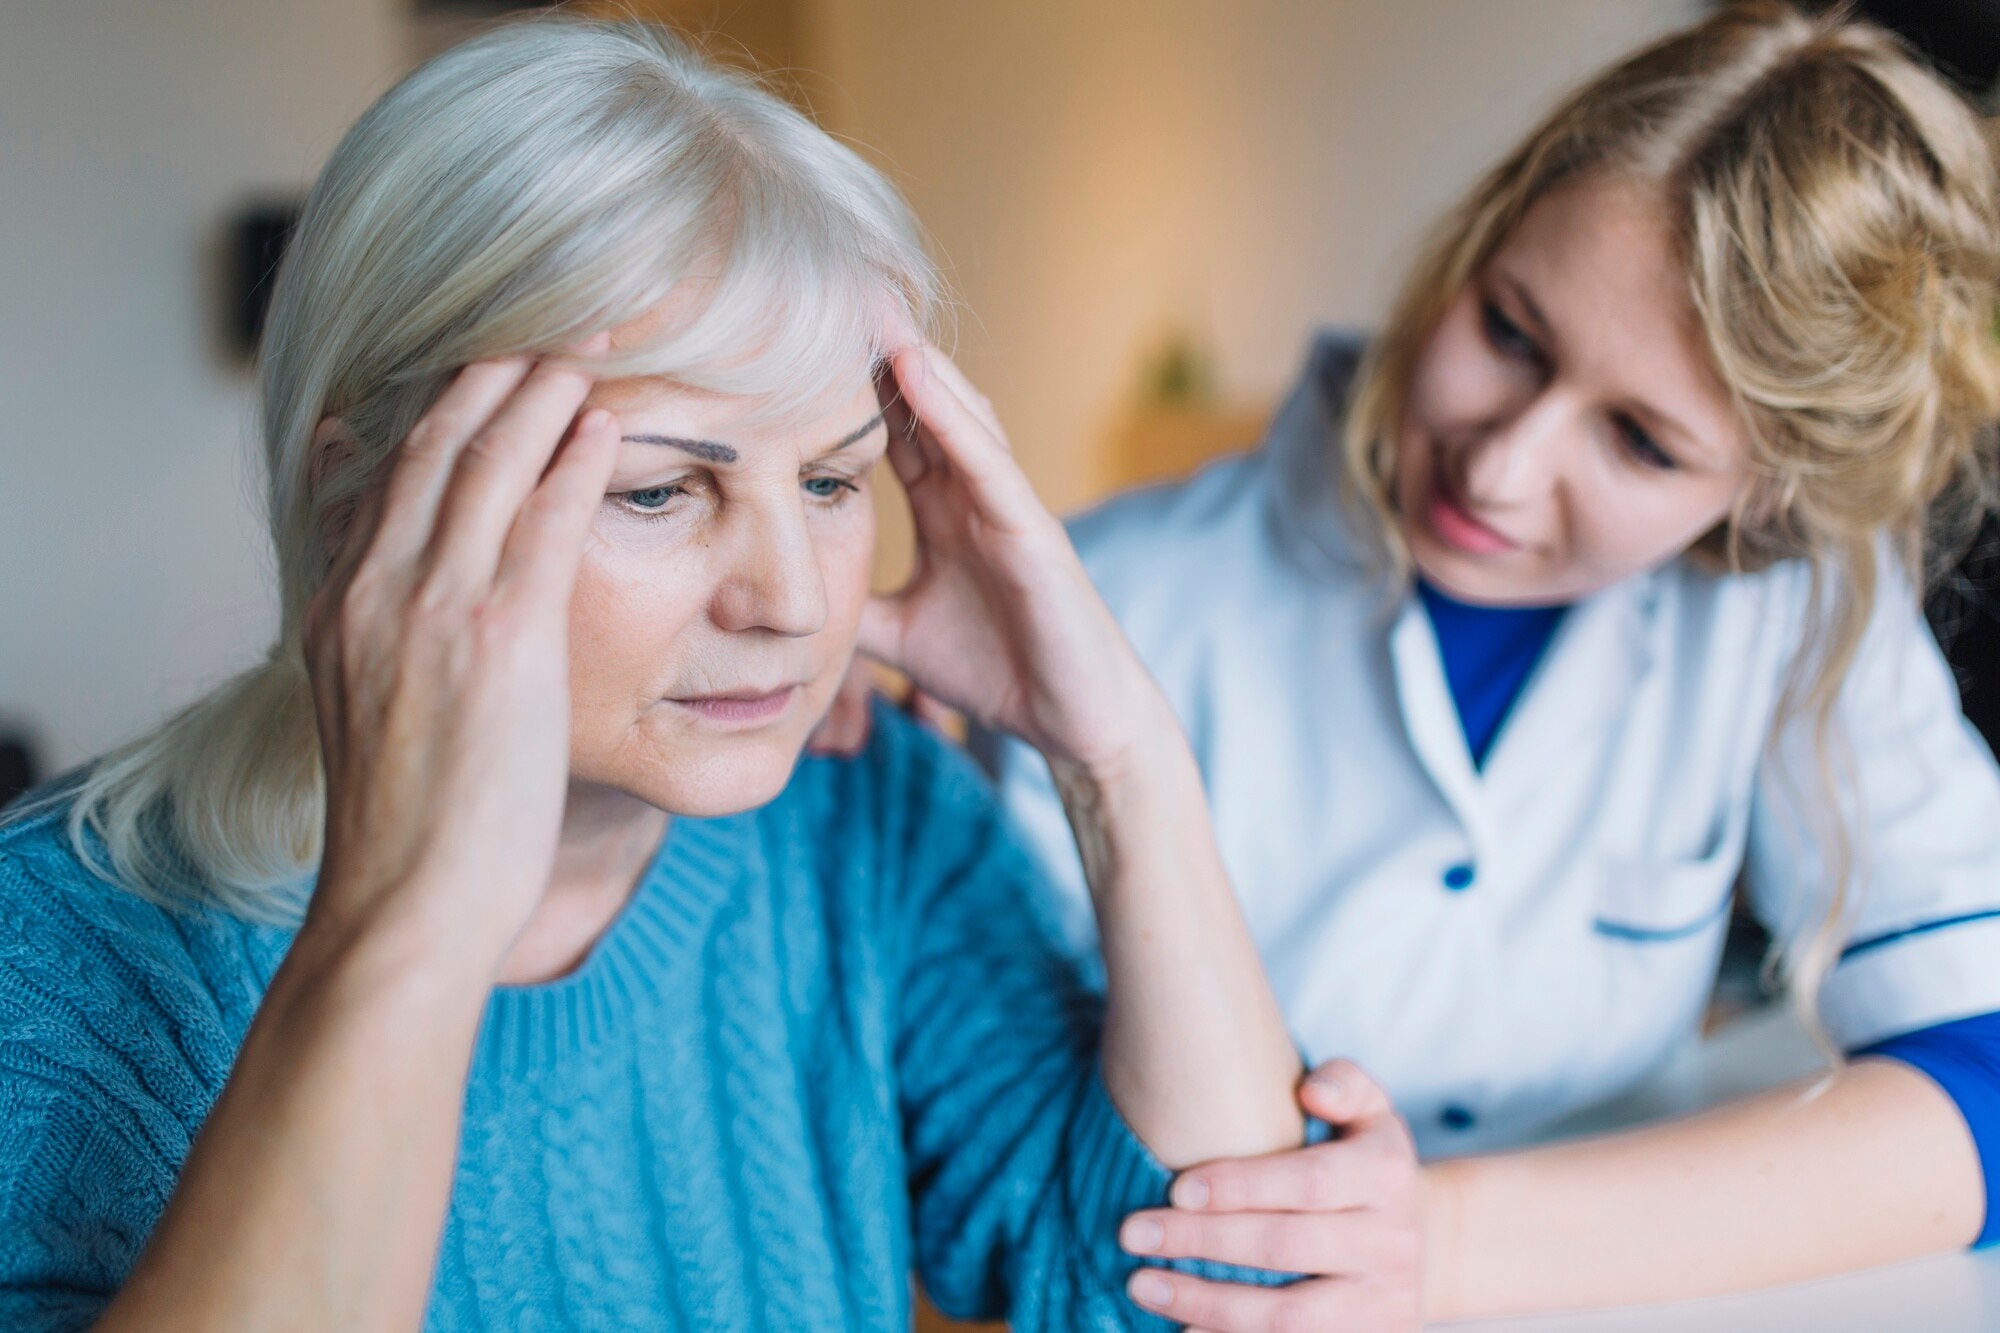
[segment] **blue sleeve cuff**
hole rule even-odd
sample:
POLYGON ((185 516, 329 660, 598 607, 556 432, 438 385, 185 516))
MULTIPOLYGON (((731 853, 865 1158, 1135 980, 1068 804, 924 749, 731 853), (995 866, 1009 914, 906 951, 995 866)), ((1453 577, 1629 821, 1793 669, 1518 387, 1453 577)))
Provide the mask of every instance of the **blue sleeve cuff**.
POLYGON ((1986 1212, 1979 1235, 1972 1244, 1976 1250, 2000 1242, 2000 1211, 1993 1206, 2000 1193, 2000 1013, 1990 1013, 1944 1023, 1890 1038, 1853 1052, 1857 1056, 1883 1056, 1903 1061, 1927 1075, 1949 1095, 1964 1118, 1976 1146, 1985 1189, 1986 1212))
MULTIPOLYGON (((1111 1101, 1099 1074, 1092 1072, 1074 1132, 1081 1155, 1072 1183, 1078 1212, 1087 1233, 1111 1238, 1106 1281, 1118 1288, 1143 1262, 1117 1248, 1116 1233, 1125 1216, 1141 1209, 1167 1206, 1167 1192, 1175 1173, 1162 1164, 1130 1128, 1111 1101)), ((1303 1279, 1303 1275, 1197 1260, 1147 1260, 1143 1263, 1215 1281, 1261 1286, 1284 1286, 1303 1279)), ((1127 1302, 1134 1328, 1169 1330, 1180 1326, 1127 1302)), ((1324 1141, 1332 1131, 1320 1122, 1307 1119, 1307 1143, 1324 1141)))

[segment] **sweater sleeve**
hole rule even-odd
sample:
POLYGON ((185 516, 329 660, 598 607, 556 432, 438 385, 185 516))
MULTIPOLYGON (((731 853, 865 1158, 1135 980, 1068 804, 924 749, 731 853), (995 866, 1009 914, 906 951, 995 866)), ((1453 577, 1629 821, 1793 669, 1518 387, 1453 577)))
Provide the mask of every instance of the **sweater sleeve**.
MULTIPOLYGON (((1172 1327, 1129 1301, 1123 1285, 1137 1264, 1117 1246, 1117 1229, 1131 1210, 1163 1205, 1172 1176, 1128 1127, 1106 1092, 1097 1060, 1103 1008, 1053 942, 1048 901, 1038 869, 1006 827, 984 783, 962 755, 914 735, 906 739, 910 800, 888 803, 912 811, 905 841, 902 991, 896 1057, 912 1196, 915 1263, 926 1289, 940 1309, 957 1318, 1007 1318, 1016 1331, 1172 1327)), ((1281 1282, 1285 1276, 1206 1265, 1174 1265, 1214 1278, 1281 1282)))
POLYGON ((207 1095, 190 1070, 186 1043, 161 1018, 157 1002, 185 979, 154 972, 143 949, 121 953, 112 934, 75 906, 75 886, 53 880, 0 847, 0 1141, 0 1327, 29 1333, 89 1327, 122 1283, 164 1208, 207 1095))
POLYGON ((1853 1052, 1857 1056, 1881 1056, 1900 1060, 1926 1074, 1950 1096, 1965 1120, 1975 1144, 1985 1188, 1986 1215, 1973 1248, 1985 1248, 2000 1239, 2000 1210, 1995 1210, 1996 1184, 2000 1184, 2000 1013, 1989 1013, 1935 1025, 1885 1040, 1853 1052))

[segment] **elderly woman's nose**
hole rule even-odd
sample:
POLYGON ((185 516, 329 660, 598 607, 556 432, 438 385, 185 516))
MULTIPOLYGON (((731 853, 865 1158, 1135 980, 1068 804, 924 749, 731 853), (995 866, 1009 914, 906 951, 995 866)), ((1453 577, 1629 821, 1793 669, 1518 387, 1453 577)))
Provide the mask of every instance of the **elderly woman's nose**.
POLYGON ((797 638, 813 634, 825 627, 828 611, 825 580, 804 514, 786 514, 749 525, 734 544, 733 560, 715 598, 716 622, 725 630, 765 630, 797 638))

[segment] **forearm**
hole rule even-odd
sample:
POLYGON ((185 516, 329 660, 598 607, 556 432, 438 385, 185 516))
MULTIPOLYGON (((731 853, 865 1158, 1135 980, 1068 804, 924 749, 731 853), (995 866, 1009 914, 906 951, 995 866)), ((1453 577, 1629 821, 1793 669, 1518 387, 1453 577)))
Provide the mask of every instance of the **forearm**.
POLYGON ((1163 720, 1113 771, 1088 773, 1059 762, 1052 767, 1081 852, 1101 934, 1108 994, 1102 1063, 1109 1094, 1133 1130, 1165 1164, 1176 1169, 1215 1157, 1251 1155, 1298 1145, 1304 1127, 1296 1099, 1300 1062, 1221 864, 1197 767, 1179 729, 1162 705, 1163 720))
POLYGON ((308 926, 274 978, 226 1085, 191 1150, 166 1211, 99 1329, 287 1328, 291 1329, 414 1328, 421 1321, 452 1178, 465 1080, 486 990, 476 969, 423 954, 421 942, 376 935, 333 942, 316 936, 308 926))
POLYGON ((1431 1318, 1448 1319, 1683 1299, 1783 1283, 1964 1246, 1978 1233, 1984 1206, 1982 1178, 1971 1137, 1949 1097, 1915 1069, 1887 1060, 1861 1060, 1843 1069, 1813 1096, 1810 1079, 1681 1120, 1600 1138, 1510 1154, 1443 1162, 1426 1168, 1431 1263, 1426 1302, 1431 1318))

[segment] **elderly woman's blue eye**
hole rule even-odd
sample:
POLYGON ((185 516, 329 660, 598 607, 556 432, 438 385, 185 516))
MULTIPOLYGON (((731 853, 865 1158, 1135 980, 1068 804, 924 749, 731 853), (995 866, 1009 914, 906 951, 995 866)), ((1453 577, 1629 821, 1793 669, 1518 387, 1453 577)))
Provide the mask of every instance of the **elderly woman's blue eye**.
POLYGON ((629 504, 638 509, 663 509, 679 493, 679 488, 674 486, 658 486, 649 488, 627 492, 624 497, 629 504))
POLYGON ((852 483, 840 478, 830 477, 809 478, 804 484, 809 493, 820 499, 830 500, 839 498, 842 493, 857 490, 852 483))

